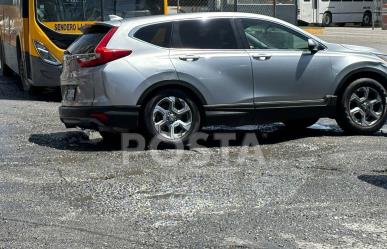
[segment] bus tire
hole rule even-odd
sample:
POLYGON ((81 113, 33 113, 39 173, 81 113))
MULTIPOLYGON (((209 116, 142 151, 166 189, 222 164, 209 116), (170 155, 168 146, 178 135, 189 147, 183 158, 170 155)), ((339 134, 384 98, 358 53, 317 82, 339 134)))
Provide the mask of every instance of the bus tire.
POLYGON ((362 21, 362 26, 371 26, 372 24, 372 17, 371 13, 367 11, 367 12, 364 13, 362 21))
POLYGON ((332 14, 328 12, 325 12, 323 16, 322 22, 322 26, 326 27, 331 26, 332 22, 332 14))
POLYGON ((4 48, 2 42, 0 44, 0 54, 1 66, 3 74, 3 76, 12 76, 13 74, 13 70, 9 67, 6 65, 5 61, 4 48))
POLYGON ((17 47, 18 69, 19 69, 18 82, 20 84, 24 91, 29 92, 33 92, 34 89, 33 88, 29 82, 27 78, 26 73, 24 61, 22 55, 21 48, 19 42, 18 43, 17 47))

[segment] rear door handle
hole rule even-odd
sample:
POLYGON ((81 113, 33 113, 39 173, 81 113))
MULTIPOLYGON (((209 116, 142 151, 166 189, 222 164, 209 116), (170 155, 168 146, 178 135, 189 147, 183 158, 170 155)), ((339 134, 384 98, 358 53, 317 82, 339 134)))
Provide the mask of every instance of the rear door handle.
POLYGON ((191 62, 199 60, 201 58, 198 56, 190 55, 186 55, 184 56, 180 56, 179 59, 185 61, 191 62))
POLYGON ((251 56, 256 60, 265 61, 271 59, 272 55, 268 54, 255 54, 251 56))

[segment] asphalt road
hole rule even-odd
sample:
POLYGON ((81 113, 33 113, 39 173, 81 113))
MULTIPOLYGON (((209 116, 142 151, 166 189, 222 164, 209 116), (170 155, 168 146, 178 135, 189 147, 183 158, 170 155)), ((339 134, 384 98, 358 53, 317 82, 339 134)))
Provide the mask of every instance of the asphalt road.
MULTIPOLYGON (((0 75, 0 248, 133 248, 164 247, 297 248, 387 248, 387 126, 373 136, 345 136, 333 121, 324 119, 306 131, 295 133, 288 132, 280 124, 261 126, 255 131, 253 126, 246 130, 206 130, 212 135, 220 131, 229 134, 237 133, 238 139, 229 147, 219 147, 212 142, 205 143, 207 148, 198 148, 188 151, 175 150, 124 152, 100 142, 98 134, 73 129, 67 131, 58 119, 57 109, 59 105, 53 93, 32 97, 20 91, 14 80, 0 75), (257 137, 260 145, 248 148, 241 146, 244 137, 257 137)), ((387 53, 385 38, 387 33, 373 37, 369 35, 353 36, 354 32, 371 32, 361 29, 352 30, 338 29, 327 30, 323 38, 329 40, 345 39, 347 43, 366 45, 371 44, 387 53), (330 32, 340 32, 340 37, 330 36, 330 32), (346 39, 344 33, 350 33, 346 39)))
POLYGON ((335 43, 350 44, 355 45, 372 47, 378 49, 382 52, 387 53, 387 41, 386 43, 387 35, 387 30, 381 30, 379 27, 372 31, 372 28, 363 28, 343 27, 345 28, 337 27, 328 27, 324 29, 323 34, 318 36, 324 40, 335 43))

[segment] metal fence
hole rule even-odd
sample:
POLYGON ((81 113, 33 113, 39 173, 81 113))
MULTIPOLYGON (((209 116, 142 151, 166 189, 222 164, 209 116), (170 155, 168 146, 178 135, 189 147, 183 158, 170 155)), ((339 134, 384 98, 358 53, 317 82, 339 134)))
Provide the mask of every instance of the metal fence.
POLYGON ((169 0, 169 12, 172 14, 198 12, 245 12, 250 13, 261 14, 276 17, 292 23, 296 23, 297 19, 297 13, 296 0, 169 0))

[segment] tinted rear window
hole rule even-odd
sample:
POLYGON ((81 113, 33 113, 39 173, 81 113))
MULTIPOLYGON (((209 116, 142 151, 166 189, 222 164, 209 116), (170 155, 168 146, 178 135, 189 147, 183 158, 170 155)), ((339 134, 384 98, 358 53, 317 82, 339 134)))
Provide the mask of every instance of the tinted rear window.
POLYGON ((138 30, 134 35, 134 37, 154 45, 162 47, 169 47, 171 34, 172 27, 172 23, 160 23, 162 24, 157 24, 144 27, 138 30))
POLYGON ((93 53, 96 47, 102 39, 111 28, 111 27, 99 25, 95 25, 88 29, 85 34, 78 38, 68 49, 68 51, 72 54, 82 54, 93 53))
POLYGON ((175 48, 182 48, 205 49, 237 49, 238 47, 236 39, 231 23, 229 19, 217 19, 213 20, 196 20, 180 21, 175 23, 174 27, 173 38, 173 42, 172 46, 175 48))

